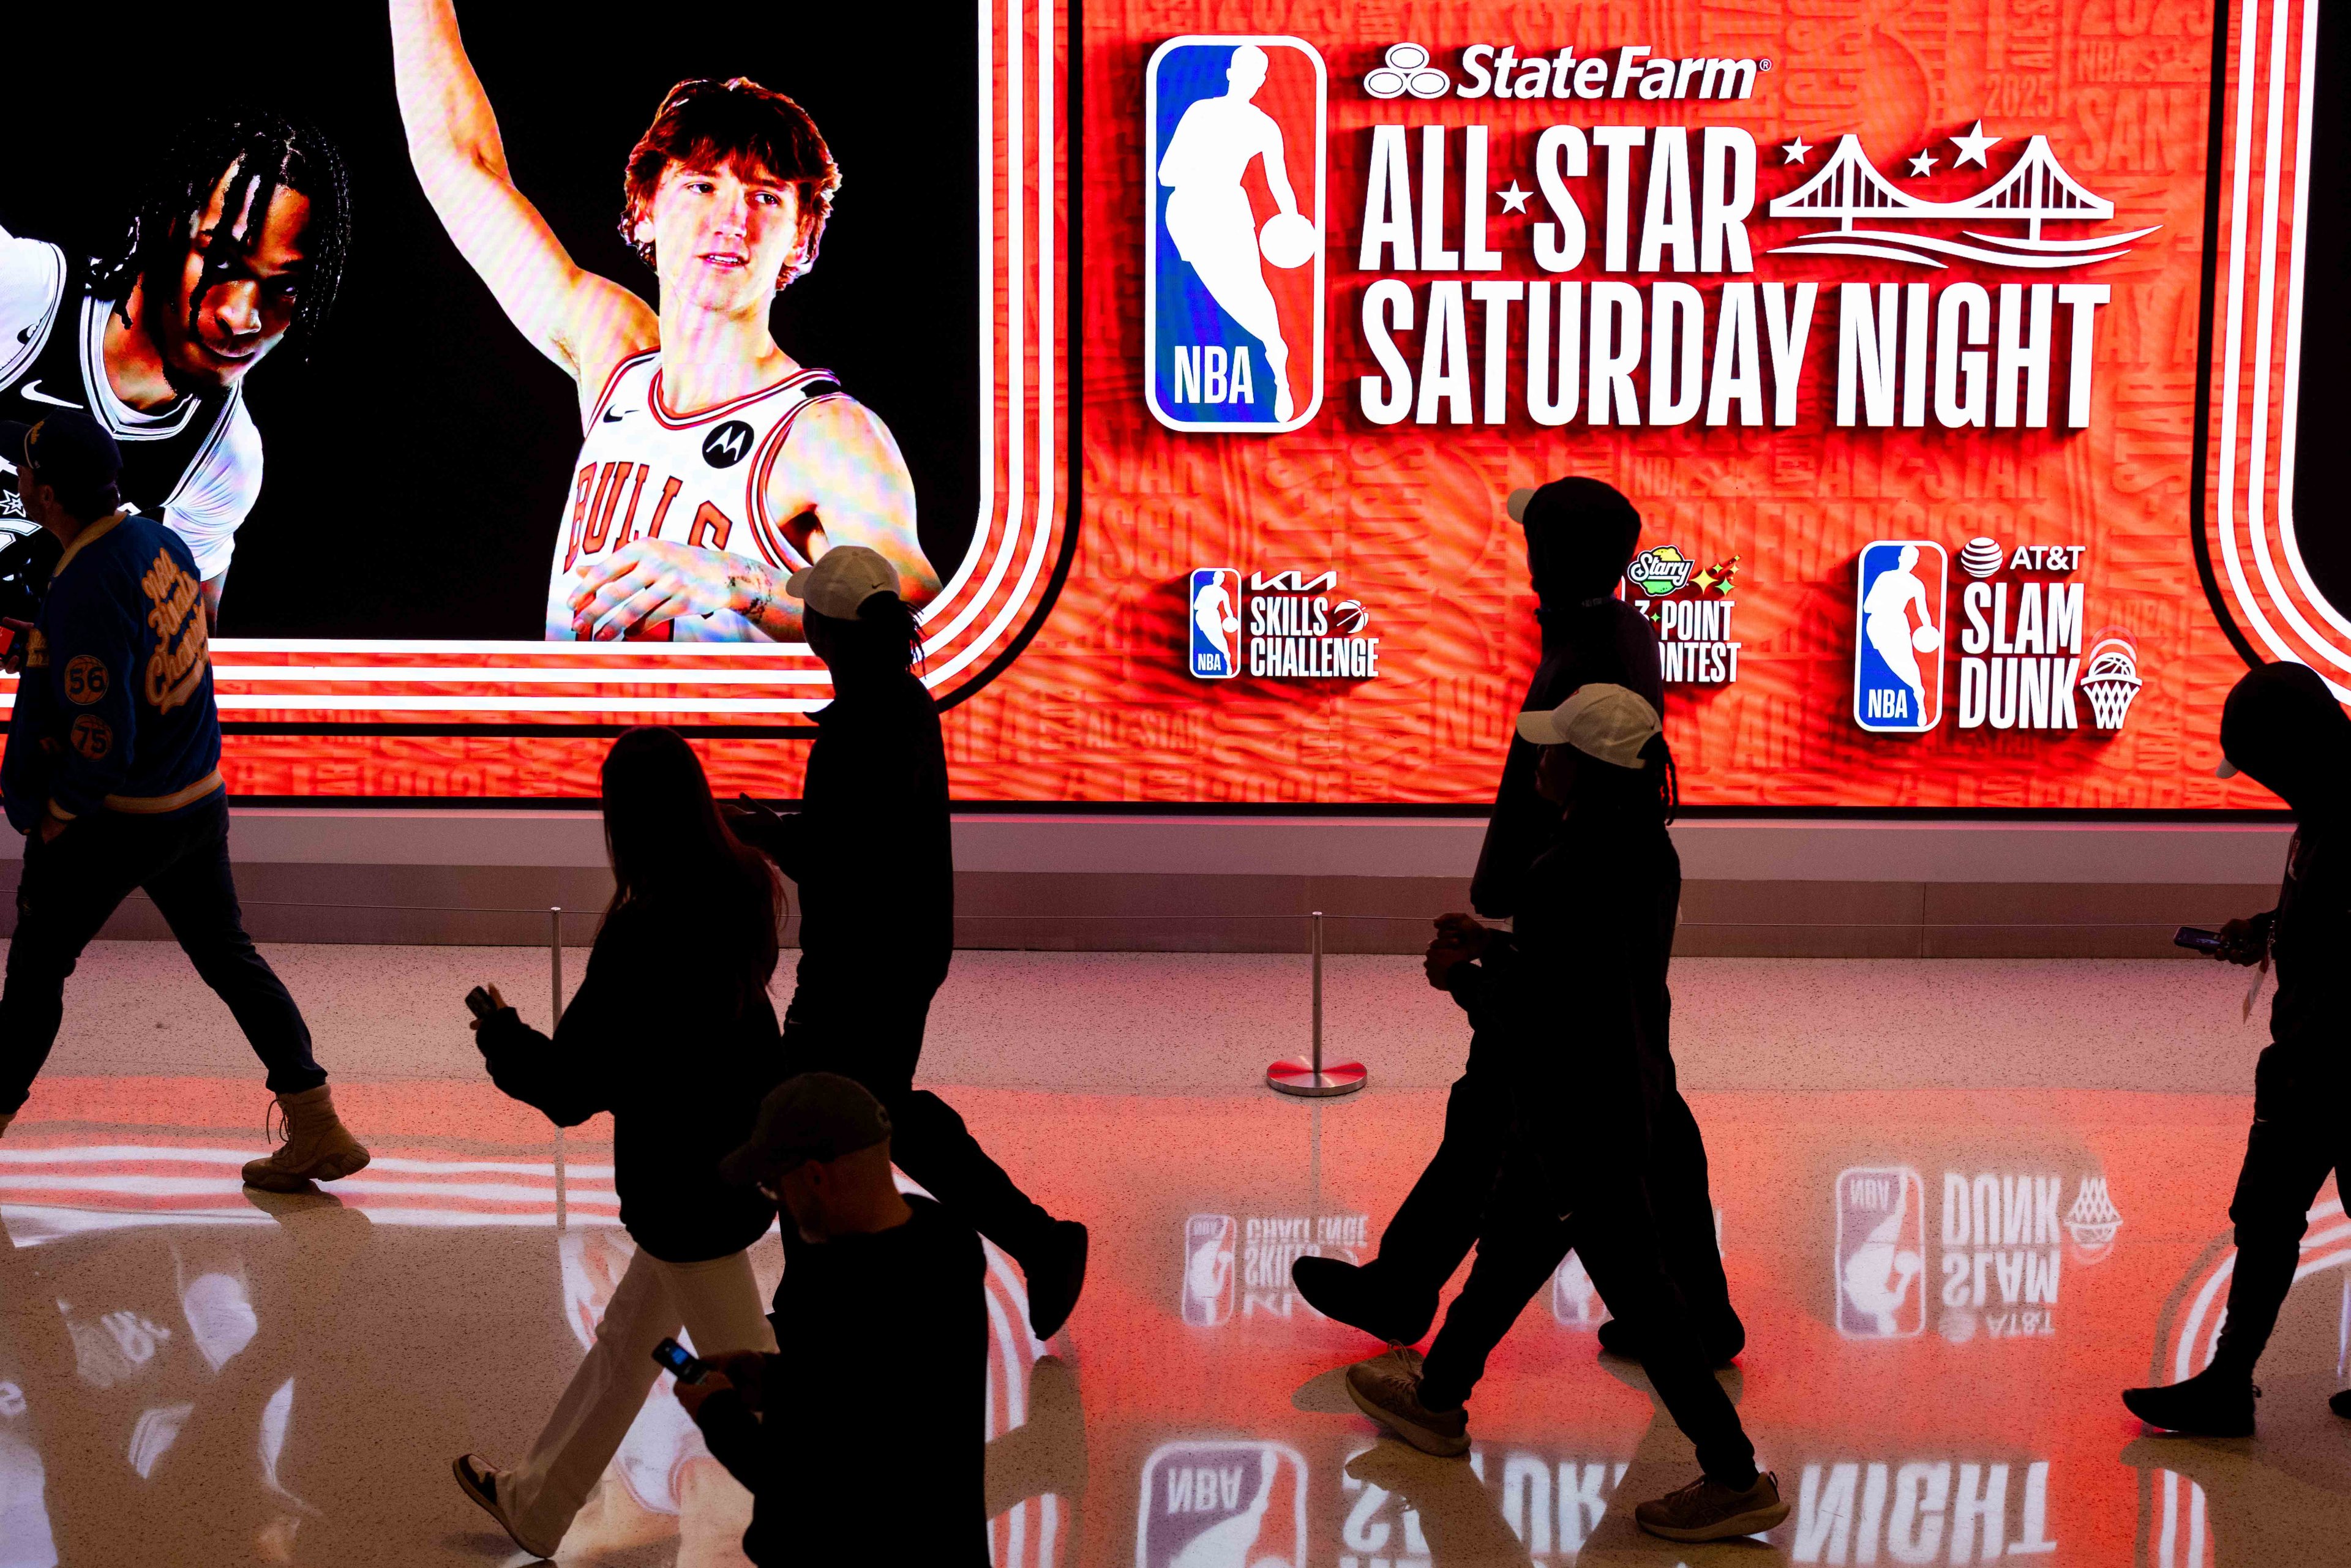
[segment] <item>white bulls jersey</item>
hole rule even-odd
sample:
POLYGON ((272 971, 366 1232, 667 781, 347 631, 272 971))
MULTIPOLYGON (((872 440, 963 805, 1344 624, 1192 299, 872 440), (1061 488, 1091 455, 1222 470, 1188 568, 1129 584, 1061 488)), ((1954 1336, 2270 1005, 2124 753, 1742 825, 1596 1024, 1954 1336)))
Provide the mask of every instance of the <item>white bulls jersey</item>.
MULTIPOLYGON (((546 609, 545 635, 549 640, 573 640, 570 594, 577 585, 576 569, 638 539, 655 538, 727 551, 786 573, 810 564, 806 545, 811 517, 777 519, 768 514, 765 492, 798 415, 813 402, 844 394, 828 371, 803 369, 763 389, 684 417, 674 417, 664 404, 657 350, 623 361, 611 373, 587 423, 572 491, 558 537, 546 609)), ((770 637, 734 611, 720 611, 639 628, 631 637, 654 641, 771 642, 770 637)))

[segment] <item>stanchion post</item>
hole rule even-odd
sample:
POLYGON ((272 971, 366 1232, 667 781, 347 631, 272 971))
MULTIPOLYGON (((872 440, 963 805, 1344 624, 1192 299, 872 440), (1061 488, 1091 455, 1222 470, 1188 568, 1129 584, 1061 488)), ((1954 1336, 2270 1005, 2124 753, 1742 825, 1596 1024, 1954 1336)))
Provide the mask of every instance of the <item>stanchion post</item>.
POLYGON ((1272 1063, 1266 1071, 1267 1085, 1281 1093, 1308 1098, 1332 1097, 1361 1090, 1367 1081, 1366 1070, 1359 1061, 1325 1062, 1323 1053, 1323 913, 1318 910, 1310 915, 1310 943, 1311 978, 1311 1057, 1286 1059, 1272 1063))
MULTIPOLYGON (((559 1022, 564 1007, 562 963, 562 907, 549 906, 550 928, 551 1004, 549 1038, 559 1022)), ((568 1228, 565 1157, 563 1128, 559 1124, 554 1131, 553 1160, 555 1177, 556 1226, 559 1233, 568 1228)))

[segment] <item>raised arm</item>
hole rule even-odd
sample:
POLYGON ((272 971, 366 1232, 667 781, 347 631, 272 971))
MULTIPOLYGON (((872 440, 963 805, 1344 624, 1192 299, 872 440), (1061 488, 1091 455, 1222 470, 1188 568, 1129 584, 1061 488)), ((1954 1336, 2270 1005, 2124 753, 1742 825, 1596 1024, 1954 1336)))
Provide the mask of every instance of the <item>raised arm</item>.
POLYGON ((413 167, 428 199, 459 251, 489 287, 507 315, 532 343, 580 381, 583 409, 599 392, 611 364, 658 342, 657 318, 642 299, 617 283, 579 268, 545 220, 512 183, 492 108, 465 50, 451 0, 390 0, 396 91, 413 167))

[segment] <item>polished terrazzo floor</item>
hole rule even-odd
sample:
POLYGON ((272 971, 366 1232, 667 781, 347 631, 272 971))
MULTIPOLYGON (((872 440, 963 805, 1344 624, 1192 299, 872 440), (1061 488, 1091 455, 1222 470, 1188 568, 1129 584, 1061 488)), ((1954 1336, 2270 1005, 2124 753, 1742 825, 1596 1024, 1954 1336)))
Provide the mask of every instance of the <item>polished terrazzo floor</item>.
MULTIPOLYGON (((1751 1338, 1730 1387, 1797 1511, 1766 1541, 1679 1549, 1638 1534, 1629 1507, 1694 1472, 1634 1369, 1593 1354, 1600 1308, 1573 1261, 1521 1321, 1472 1404, 1472 1458, 1447 1464, 1379 1440, 1339 1389, 1338 1368, 1375 1347, 1299 1302, 1286 1271, 1301 1251, 1364 1256, 1437 1134, 1443 1068, 1464 1037, 1404 960, 1352 959, 1331 973, 1332 1027, 1374 1067, 1370 1092, 1321 1107, 1279 1101, 1251 1085, 1264 1058, 1296 1045, 1304 992, 1295 960, 966 954, 936 1018, 935 1082, 1041 1200, 1093 1226, 1094 1277, 1070 1329, 1049 1346, 1026 1334, 1019 1270, 992 1259, 987 1477, 996 1563, 1271 1568, 1639 1563, 2252 1564, 2351 1562, 2351 1427, 2325 1408, 2351 1356, 2351 1223, 2328 1188, 2262 1378, 2261 1435, 2226 1443, 2147 1437, 2114 1396, 2208 1354, 2231 1260, 2225 1218, 2260 1033, 2241 1019, 2241 975, 2207 965, 1696 961, 1678 967, 1677 1026, 1713 1165, 1726 1261, 1751 1338)), ((517 1458, 579 1357, 629 1248, 614 1219, 608 1122, 562 1137, 482 1082, 454 1000, 477 977, 544 998, 546 960, 511 950, 275 948, 377 1164, 316 1199, 246 1194, 235 1166, 258 1150, 262 1096, 223 1017, 167 946, 99 947, 72 992, 70 1029, 0 1157, 0 1565, 490 1564, 523 1562, 448 1479, 455 1453, 517 1458)), ((611 1565, 737 1564, 742 1503, 663 1390, 657 1391, 560 1557, 611 1565)), ((893 1563, 888 1519, 874 1521, 872 1563, 893 1563)), ((925 1508, 923 1476, 904 1475, 905 1507, 925 1508)))

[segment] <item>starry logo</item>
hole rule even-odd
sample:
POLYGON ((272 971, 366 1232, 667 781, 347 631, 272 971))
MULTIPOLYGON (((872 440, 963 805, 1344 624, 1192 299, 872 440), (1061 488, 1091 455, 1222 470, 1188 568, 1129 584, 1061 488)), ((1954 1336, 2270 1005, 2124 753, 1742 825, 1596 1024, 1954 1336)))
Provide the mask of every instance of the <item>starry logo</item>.
POLYGON ((1689 580, 1694 563, 1671 544, 1642 551, 1626 569, 1625 578, 1636 589, 1653 598, 1664 598, 1678 591, 1689 580))

